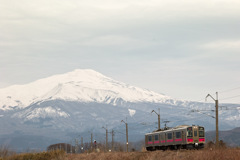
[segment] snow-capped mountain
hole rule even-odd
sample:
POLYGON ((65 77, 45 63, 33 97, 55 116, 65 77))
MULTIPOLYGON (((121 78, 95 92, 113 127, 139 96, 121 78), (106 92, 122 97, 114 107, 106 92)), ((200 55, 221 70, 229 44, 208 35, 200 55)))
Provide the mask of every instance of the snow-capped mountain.
POLYGON ((78 69, 68 73, 60 75, 56 75, 51 77, 38 80, 29 84, 23 85, 17 85, 5 88, 0 90, 0 110, 9 110, 15 108, 24 108, 34 103, 49 100, 55 100, 57 99, 70 101, 87 102, 87 103, 92 102, 110 104, 116 105, 120 99, 126 102, 140 102, 163 103, 169 103, 170 97, 163 95, 144 89, 136 87, 120 82, 116 81, 97 72, 89 69, 83 70, 78 69))
MULTIPOLYGON (((151 113, 152 110, 158 111, 160 108, 161 118, 161 127, 164 121, 170 121, 169 126, 174 126, 182 124, 193 124, 205 126, 206 130, 214 130, 215 126, 215 119, 206 115, 210 114, 214 115, 214 113, 200 113, 194 111, 203 109, 207 110, 214 109, 214 104, 177 100, 165 95, 157 93, 117 81, 103 75, 93 70, 83 70, 79 69, 65 74, 56 75, 46 78, 24 85, 15 85, 0 90, 0 144, 6 143, 14 147, 19 150, 19 147, 23 149, 36 147, 42 149, 53 143, 66 142, 72 141, 73 138, 80 135, 87 139, 90 131, 95 133, 95 139, 100 140, 104 138, 104 131, 101 126, 107 126, 108 128, 116 130, 124 134, 125 126, 120 120, 127 120, 129 128, 129 141, 135 141, 143 139, 146 132, 150 132, 157 128, 157 116, 151 113)), ((240 110, 226 112, 219 110, 219 119, 220 129, 231 129, 235 127, 239 127, 240 110)), ((116 140, 122 141, 125 137, 116 133, 116 140)))

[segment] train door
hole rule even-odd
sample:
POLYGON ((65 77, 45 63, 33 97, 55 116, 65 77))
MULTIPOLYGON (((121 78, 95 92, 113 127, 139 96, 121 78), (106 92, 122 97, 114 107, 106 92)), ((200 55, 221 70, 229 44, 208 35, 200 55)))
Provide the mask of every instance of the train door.
POLYGON ((153 136, 152 135, 148 135, 147 138, 147 145, 152 145, 153 143, 153 136))
POLYGON ((198 131, 198 127, 196 126, 194 127, 193 128, 193 141, 194 143, 198 143, 199 138, 198 131))
POLYGON ((165 133, 162 133, 161 136, 161 144, 164 145, 165 143, 165 133))
POLYGON ((173 132, 173 142, 172 140, 173 144, 175 144, 175 140, 176 139, 175 135, 176 137, 175 132, 173 132))
POLYGON ((161 136, 162 138, 161 139, 163 140, 161 141, 164 146, 165 140, 165 133, 162 133, 161 136))
POLYGON ((148 137, 149 136, 145 135, 145 146, 148 146, 148 137))
POLYGON ((159 143, 161 146, 162 142, 162 138, 160 133, 159 135, 159 143))
POLYGON ((159 144, 159 134, 155 134, 157 135, 154 135, 154 144, 159 144))
POLYGON ((200 127, 198 128, 199 132, 198 131, 199 135, 199 142, 201 143, 205 143, 205 138, 204 131, 204 127, 200 127))
POLYGON ((165 132, 164 142, 166 146, 167 143, 167 136, 165 132))
POLYGON ((184 131, 181 131, 182 138, 182 142, 185 143, 185 138, 184 131))

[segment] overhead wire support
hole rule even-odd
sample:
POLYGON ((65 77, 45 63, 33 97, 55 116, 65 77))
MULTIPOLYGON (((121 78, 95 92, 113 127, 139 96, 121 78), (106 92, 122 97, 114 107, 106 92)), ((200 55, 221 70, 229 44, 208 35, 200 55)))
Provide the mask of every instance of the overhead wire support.
POLYGON ((125 123, 126 127, 126 146, 127 148, 126 149, 128 153, 128 124, 123 120, 120 121, 124 123, 125 123))
POLYGON ((112 151, 114 151, 114 130, 112 128, 112 151))
POLYGON ((108 151, 108 131, 107 127, 105 128, 106 127, 101 127, 106 130, 106 151, 108 151))
POLYGON ((216 113, 215 111, 216 115, 215 117, 216 121, 216 147, 220 146, 219 145, 219 137, 218 122, 218 102, 219 104, 218 99, 218 92, 216 92, 216 99, 214 99, 209 93, 206 97, 206 102, 207 100, 207 98, 210 97, 215 101, 215 107, 216 113))
POLYGON ((160 110, 159 108, 159 113, 158 113, 154 110, 153 109, 151 113, 153 113, 153 112, 157 114, 158 116, 158 130, 160 130, 160 110))
POLYGON ((91 132, 91 152, 93 149, 93 134, 91 132))
POLYGON ((83 137, 81 137, 81 153, 83 153, 83 148, 84 150, 83 145, 83 137))
POLYGON ((165 125, 164 129, 165 129, 169 128, 167 127, 167 123, 171 122, 167 120, 163 122, 165 123, 165 125))

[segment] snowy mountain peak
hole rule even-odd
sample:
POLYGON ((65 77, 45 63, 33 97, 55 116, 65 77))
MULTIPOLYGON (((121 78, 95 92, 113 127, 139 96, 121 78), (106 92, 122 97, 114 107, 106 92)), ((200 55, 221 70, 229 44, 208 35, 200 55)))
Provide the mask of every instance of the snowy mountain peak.
POLYGON ((170 97, 166 96, 147 90, 132 86, 112 79, 103 75, 102 74, 90 69, 75 69, 77 70, 63 74, 55 75, 47 78, 41 79, 31 83, 24 85, 16 85, 5 88, 0 90, 0 109, 4 110, 8 110, 16 107, 19 108, 24 108, 34 103, 50 100, 58 99, 70 101, 89 102, 105 103, 110 104, 117 105, 118 101, 133 102, 156 102, 156 103, 169 101, 170 97))

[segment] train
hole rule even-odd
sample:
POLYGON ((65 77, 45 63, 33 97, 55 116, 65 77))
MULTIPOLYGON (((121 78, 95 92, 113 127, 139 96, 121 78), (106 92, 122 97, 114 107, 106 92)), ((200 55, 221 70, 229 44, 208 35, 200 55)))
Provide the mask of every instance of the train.
POLYGON ((205 140, 205 131, 203 126, 191 125, 193 126, 187 125, 181 125, 173 128, 169 128, 165 127, 164 129, 157 130, 150 133, 145 134, 145 146, 147 151, 162 150, 166 150, 171 149, 169 150, 182 149, 199 149, 204 148, 205 140))

